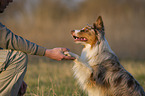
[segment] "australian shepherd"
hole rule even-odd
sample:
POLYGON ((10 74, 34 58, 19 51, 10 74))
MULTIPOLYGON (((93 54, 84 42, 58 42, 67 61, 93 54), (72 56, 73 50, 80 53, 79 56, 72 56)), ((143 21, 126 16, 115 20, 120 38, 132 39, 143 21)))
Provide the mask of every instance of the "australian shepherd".
POLYGON ((75 63, 73 67, 74 75, 82 89, 89 95, 87 96, 145 96, 145 93, 143 89, 140 85, 129 72, 128 73, 120 63, 117 57, 108 44, 107 40, 105 38, 104 26, 101 15, 99 16, 95 23, 91 26, 89 25, 85 27, 80 30, 72 30, 71 34, 74 39, 75 43, 78 43, 84 45, 84 47, 82 51, 81 56, 79 56, 75 54, 70 52, 66 52, 65 54, 68 54, 75 57, 76 58, 74 61, 75 63))

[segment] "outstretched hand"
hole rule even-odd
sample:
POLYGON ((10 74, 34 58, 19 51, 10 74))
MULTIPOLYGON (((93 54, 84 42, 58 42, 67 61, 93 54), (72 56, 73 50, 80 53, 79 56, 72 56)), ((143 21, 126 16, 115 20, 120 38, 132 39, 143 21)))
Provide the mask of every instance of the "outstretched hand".
POLYGON ((47 49, 45 52, 45 56, 55 60, 59 60, 58 61, 65 59, 66 60, 72 60, 76 58, 74 57, 64 55, 64 51, 65 52, 70 50, 66 48, 54 48, 52 49, 47 49))

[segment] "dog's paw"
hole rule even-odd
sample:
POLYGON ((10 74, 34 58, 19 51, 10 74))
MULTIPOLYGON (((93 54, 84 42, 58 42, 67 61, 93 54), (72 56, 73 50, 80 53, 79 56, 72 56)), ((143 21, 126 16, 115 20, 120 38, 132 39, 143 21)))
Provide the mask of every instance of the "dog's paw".
POLYGON ((65 53, 64 51, 64 55, 69 56, 75 57, 76 59, 80 57, 76 54, 71 52, 66 51, 65 53))
POLYGON ((69 56, 71 56, 67 50, 66 52, 65 50, 64 55, 69 56))

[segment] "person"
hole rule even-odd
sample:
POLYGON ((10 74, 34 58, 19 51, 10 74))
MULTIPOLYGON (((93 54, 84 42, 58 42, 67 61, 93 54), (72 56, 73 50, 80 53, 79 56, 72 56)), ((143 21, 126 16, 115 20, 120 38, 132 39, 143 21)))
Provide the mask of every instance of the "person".
MULTIPOLYGON (((43 56, 45 56, 55 60, 61 60, 65 59, 69 60, 76 59, 73 57, 64 55, 63 52, 68 51, 70 50, 66 48, 58 48, 48 49, 44 47, 42 47, 25 39, 21 37, 16 35, 4 25, 0 23, 0 96, 22 96, 25 94, 27 85, 23 80, 24 76, 26 72, 28 59, 27 56, 27 54, 43 56)), ((3 13, 8 4, 14 0, 0 0, 0 13, 3 13)))

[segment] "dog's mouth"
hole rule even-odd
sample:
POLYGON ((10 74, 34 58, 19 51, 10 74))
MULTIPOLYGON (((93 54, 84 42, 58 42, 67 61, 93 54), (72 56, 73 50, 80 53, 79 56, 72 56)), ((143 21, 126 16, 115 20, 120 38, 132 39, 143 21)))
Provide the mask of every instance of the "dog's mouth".
POLYGON ((81 37, 73 36, 74 40, 77 41, 88 41, 88 39, 84 37, 81 37))

